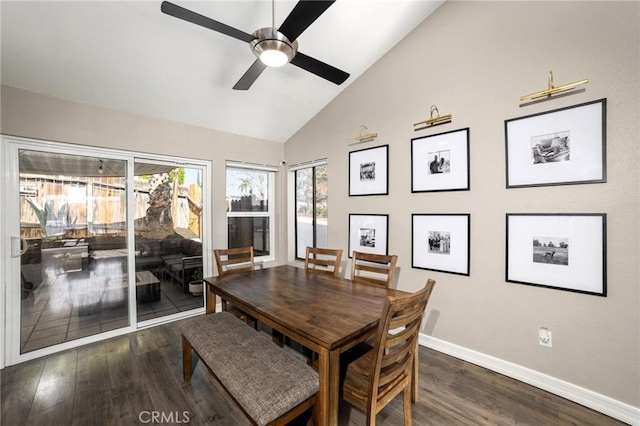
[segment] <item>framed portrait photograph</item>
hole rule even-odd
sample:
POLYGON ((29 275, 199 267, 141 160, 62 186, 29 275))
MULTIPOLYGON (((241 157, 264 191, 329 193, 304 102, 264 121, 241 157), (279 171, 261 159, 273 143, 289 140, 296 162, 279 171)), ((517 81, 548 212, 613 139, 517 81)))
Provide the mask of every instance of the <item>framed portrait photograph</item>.
POLYGON ((606 98, 586 103, 505 121, 506 175, 506 188, 606 182, 606 98))
POLYGON ((357 251, 366 253, 388 255, 388 214, 349 214, 349 244, 348 257, 351 258, 353 251, 357 251))
POLYGON ((388 172, 389 144, 377 147, 365 149, 349 152, 349 196, 384 195, 388 195, 388 172))
POLYGON ((507 239, 506 244, 506 281, 516 283, 602 296, 606 296, 606 214, 506 214, 507 239))
POLYGON ((469 128, 411 139, 411 169, 412 193, 421 192, 470 190, 469 157, 469 128))
POLYGON ((412 267, 416 268, 469 276, 470 272, 470 214, 412 214, 412 267))

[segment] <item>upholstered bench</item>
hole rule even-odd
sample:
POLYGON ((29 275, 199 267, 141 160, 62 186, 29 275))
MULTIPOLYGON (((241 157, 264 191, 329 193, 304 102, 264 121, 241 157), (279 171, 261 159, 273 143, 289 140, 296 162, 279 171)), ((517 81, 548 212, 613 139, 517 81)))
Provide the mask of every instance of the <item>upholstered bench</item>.
POLYGON ((200 359, 252 422, 257 425, 268 425, 285 424, 315 405, 319 384, 318 374, 301 359, 281 348, 272 342, 271 338, 255 330, 229 312, 221 312, 198 317, 187 322, 182 327, 183 359, 183 374, 185 382, 190 380, 193 369, 192 360, 193 350, 197 353, 200 359))

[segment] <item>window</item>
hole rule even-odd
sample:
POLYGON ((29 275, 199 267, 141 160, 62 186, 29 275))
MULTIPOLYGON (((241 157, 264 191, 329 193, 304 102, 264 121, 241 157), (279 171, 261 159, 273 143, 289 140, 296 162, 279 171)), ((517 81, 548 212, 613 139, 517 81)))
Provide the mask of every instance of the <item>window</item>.
POLYGON ((274 212, 275 204, 274 199, 275 175, 276 167, 227 162, 226 174, 226 193, 228 237, 228 248, 253 246, 255 257, 273 258, 274 224, 274 212))
POLYGON ((328 223, 328 216, 327 201, 328 197, 327 184, 327 167, 326 162, 322 161, 309 166, 294 169, 295 205, 295 234, 296 258, 301 259, 305 257, 307 246, 318 247, 327 247, 328 223))

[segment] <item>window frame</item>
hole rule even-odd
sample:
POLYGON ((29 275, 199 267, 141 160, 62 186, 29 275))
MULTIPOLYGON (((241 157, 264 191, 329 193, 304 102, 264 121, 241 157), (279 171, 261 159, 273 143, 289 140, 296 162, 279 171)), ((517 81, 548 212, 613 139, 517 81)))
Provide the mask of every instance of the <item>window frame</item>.
POLYGON ((243 212, 226 211, 226 217, 227 221, 226 226, 226 242, 228 248, 229 242, 229 217, 247 217, 251 218, 260 217, 264 217, 268 218, 269 226, 269 255, 263 256, 255 256, 255 261, 265 262, 275 260, 275 245, 276 237, 275 216, 276 194, 275 188, 276 184, 276 175, 278 171, 278 167, 261 164, 257 164, 242 162, 226 161, 225 170, 225 200, 228 195, 226 189, 226 183, 228 179, 227 171, 231 170, 252 172, 266 172, 268 189, 267 192, 268 208, 266 212, 257 211, 243 212))

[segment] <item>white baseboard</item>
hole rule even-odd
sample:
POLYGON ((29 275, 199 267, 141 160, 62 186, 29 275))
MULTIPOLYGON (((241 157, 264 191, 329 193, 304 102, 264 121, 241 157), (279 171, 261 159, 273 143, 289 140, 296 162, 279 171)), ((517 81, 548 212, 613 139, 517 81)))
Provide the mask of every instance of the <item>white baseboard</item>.
POLYGON ((456 345, 424 334, 420 334, 419 344, 429 348, 507 376, 565 398, 616 419, 634 426, 640 426, 640 408, 627 404, 578 386, 516 364, 456 345))

